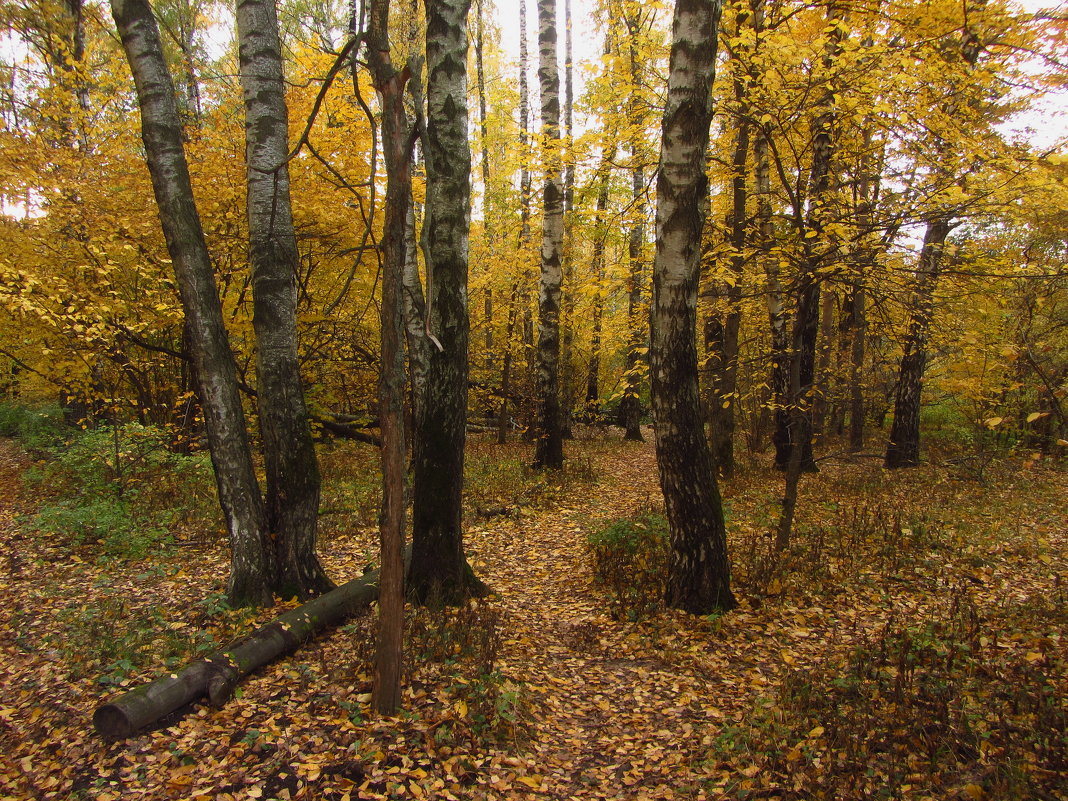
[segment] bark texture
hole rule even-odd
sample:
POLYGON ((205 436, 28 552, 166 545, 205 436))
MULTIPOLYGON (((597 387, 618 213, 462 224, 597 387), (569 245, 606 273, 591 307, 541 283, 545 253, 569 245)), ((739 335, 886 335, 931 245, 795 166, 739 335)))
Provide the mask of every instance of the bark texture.
POLYGON ((428 111, 426 144, 428 252, 432 261, 427 268, 432 277, 428 289, 432 329, 440 345, 430 350, 425 388, 416 413, 414 451, 413 556, 408 576, 410 597, 421 603, 452 603, 483 590, 465 559, 461 524, 468 381, 468 350, 469 330, 467 301, 471 158, 468 140, 467 73, 467 30, 468 0, 427 0, 427 14, 428 111))
POLYGON ((537 359, 538 386, 540 406, 534 466, 538 468, 560 469, 563 465, 563 424, 560 401, 560 322, 563 238, 563 195, 560 144, 560 84, 557 63, 556 0, 538 0, 539 36, 539 79, 541 94, 541 114, 545 177, 543 196, 543 224, 539 289, 537 359))
POLYGON ((698 614, 732 608, 736 603, 730 589, 730 573, 721 500, 703 427, 699 400, 695 328, 701 234, 708 204, 705 159, 711 119, 711 87, 714 75, 718 23, 721 10, 720 0, 678 0, 675 9, 666 107, 664 115, 660 166, 657 176, 657 244, 653 272, 652 351, 652 395, 657 437, 657 459, 671 535, 666 601, 670 606, 698 614))
POLYGON ((248 224, 256 349, 256 366, 260 425, 266 472, 266 509, 273 588, 284 597, 310 598, 334 586, 319 563, 315 548, 320 486, 319 470, 306 409, 300 373, 296 319, 298 254, 293 224, 289 185, 287 120, 277 16, 274 0, 240 0, 237 4, 239 59, 245 107, 248 224))
POLYGON ((172 80, 165 62, 158 28, 147 0, 113 0, 112 11, 134 77, 141 111, 142 135, 155 196, 168 249, 174 267, 187 325, 188 338, 219 496, 228 531, 231 554, 228 601, 235 606, 267 604, 271 599, 264 548, 264 512, 262 498, 255 476, 234 361, 223 322, 222 310, 212 265, 196 207, 183 146, 182 129, 172 80))

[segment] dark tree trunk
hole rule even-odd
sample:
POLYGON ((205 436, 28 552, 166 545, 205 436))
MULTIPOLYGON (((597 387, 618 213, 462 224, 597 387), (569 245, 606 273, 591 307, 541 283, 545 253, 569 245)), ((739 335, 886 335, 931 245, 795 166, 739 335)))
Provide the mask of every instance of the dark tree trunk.
POLYGON ((575 323, 574 316, 576 292, 573 245, 573 216, 575 173, 575 159, 573 129, 573 58, 571 5, 570 0, 564 0, 565 16, 564 105, 564 138, 567 155, 563 181, 563 220, 562 271, 561 382, 561 420, 562 436, 566 439, 572 438, 571 425, 574 402, 575 370, 573 355, 574 331, 575 323))
POLYGON ((670 529, 669 569, 665 595, 667 605, 697 614, 732 608, 736 603, 731 590, 723 512, 710 453, 704 434, 699 398, 695 333, 700 244, 708 187, 705 163, 711 117, 711 86, 714 75, 718 23, 722 5, 716 0, 676 0, 667 97, 663 123, 660 166, 657 175, 657 244, 653 272, 652 351, 652 394, 657 440, 657 459, 670 529))
POLYGON ((470 0, 427 0, 428 116, 425 152, 427 171, 428 274, 431 327, 441 347, 431 348, 425 391, 417 409, 414 457, 413 550, 408 576, 410 597, 420 603, 455 603, 484 589, 471 570, 464 553, 461 518, 468 380, 467 354, 469 332, 467 298, 471 158, 468 142, 467 77, 467 18, 470 0))
POLYGON ((561 469, 563 465, 563 427, 560 392, 560 324, 563 230, 563 194, 561 180, 559 75, 557 65, 556 0, 538 0, 539 34, 539 78, 541 93, 541 113, 545 178, 543 197, 543 231, 541 253, 541 275, 539 283, 537 362, 539 401, 539 415, 534 462, 536 468, 561 469))
POLYGON ((941 270, 942 258, 945 242, 953 226, 948 218, 938 217, 928 223, 916 273, 908 331, 901 360, 895 396, 894 416, 884 463, 887 468, 913 467, 920 464, 920 416, 922 380, 926 362, 926 350, 933 311, 933 296, 941 270))
POLYGON ((853 320, 850 360, 850 405, 849 448, 853 453, 862 450, 864 445, 864 433, 865 411, 862 380, 864 364, 867 326, 866 321, 866 298, 863 275, 854 284, 850 300, 853 320))
POLYGON ((309 598, 334 587, 318 560, 315 547, 320 487, 319 470, 307 413, 300 374, 296 320, 298 254, 293 224, 289 185, 287 116, 276 10, 273 0, 239 0, 237 7, 240 70, 245 104, 249 255, 251 265, 259 416, 266 472, 266 508, 273 590, 283 597, 309 598))
POLYGON ((211 262, 195 204, 183 145, 182 133, 173 84, 164 59, 158 28, 147 0, 113 0, 112 11, 134 76, 142 116, 142 135, 168 251, 172 259, 186 319, 191 354, 220 501, 228 529, 231 552, 231 566, 227 592, 230 604, 236 606, 269 604, 271 598, 264 547, 264 509, 253 466, 234 361, 224 326, 221 304, 211 262))
POLYGON ((642 154, 641 140, 646 118, 640 93, 641 79, 636 35, 640 26, 640 18, 632 21, 624 14, 630 34, 628 41, 628 66, 631 85, 627 105, 627 118, 630 129, 629 145, 631 161, 631 191, 633 220, 628 237, 628 345, 623 395, 620 405, 620 423, 624 429, 624 439, 634 441, 643 441, 641 430, 641 386, 644 374, 642 353, 646 344, 648 315, 644 314, 642 301, 645 271, 645 256, 646 180, 642 154))
POLYGON ((605 275, 605 215, 607 210, 609 195, 609 173, 611 158, 605 156, 599 174, 601 185, 597 197, 593 236, 592 265, 595 283, 592 313, 592 327, 590 351, 590 358, 587 370, 586 393, 585 399, 587 412, 593 416, 600 413, 600 391, 599 380, 602 340, 602 332, 604 305, 603 286, 605 275))
POLYGON ((790 360, 788 323, 778 261, 772 252, 775 235, 772 214, 769 144, 766 131, 760 130, 754 142, 754 171, 757 199, 757 236, 766 280, 766 301, 771 337, 770 357, 771 361, 771 405, 774 421, 772 440, 775 451, 775 465, 783 470, 789 462, 789 430, 790 360))
MULTIPOLYGON (((732 280, 719 282, 713 278, 715 296, 726 305, 724 309, 716 309, 708 323, 712 326, 712 349, 709 353, 710 393, 709 413, 713 462, 719 474, 726 478, 732 476, 735 470, 734 439, 736 424, 739 333, 741 322, 742 285, 747 239, 747 170, 750 139, 750 125, 748 121, 748 87, 740 72, 734 79, 735 98, 738 105, 738 115, 735 121, 736 131, 732 157, 731 206, 726 222, 731 248, 729 263, 732 280)), ((739 28, 746 18, 739 14, 739 28)))
POLYGON ((372 703, 376 711, 384 715, 394 714, 400 705, 403 660, 404 596, 403 553, 406 523, 404 496, 406 446, 404 420, 405 369, 404 350, 405 322, 404 303, 411 190, 411 162, 409 126, 404 107, 404 90, 410 75, 408 67, 398 72, 391 62, 389 43, 389 0, 374 0, 371 5, 367 41, 367 58, 382 111, 382 143, 387 179, 382 239, 382 297, 380 311, 381 353, 378 387, 379 414, 382 442, 383 497, 380 524, 381 579, 379 601, 379 621, 372 703))

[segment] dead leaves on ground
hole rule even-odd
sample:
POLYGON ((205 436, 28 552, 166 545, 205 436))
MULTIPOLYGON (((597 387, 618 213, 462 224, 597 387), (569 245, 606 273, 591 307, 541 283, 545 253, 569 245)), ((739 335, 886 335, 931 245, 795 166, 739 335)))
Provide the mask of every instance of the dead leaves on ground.
MULTIPOLYGON (((198 632, 214 628, 219 639, 256 622, 210 607, 224 581, 224 552, 206 546, 182 551, 179 560, 158 565, 102 563, 89 554, 24 532, 15 516, 18 476, 26 464, 12 444, 0 443, 0 533, 7 553, 0 576, 0 798, 85 799, 436 799, 581 798, 686 799, 802 797, 793 784, 833 764, 834 722, 784 707, 784 686, 829 665, 848 665, 858 646, 875 642, 891 625, 914 626, 930 619, 961 586, 980 610, 1040 609, 1033 601, 1065 592, 1056 577, 1066 574, 1065 474, 1038 466, 1016 475, 1006 466, 985 485, 951 479, 936 466, 890 475, 871 465, 831 465, 804 483, 798 538, 784 563, 768 563, 764 539, 772 528, 779 477, 758 467, 724 487, 741 608, 725 617, 697 618, 662 610, 634 622, 614 621, 591 575, 584 539, 593 526, 654 506, 658 490, 652 446, 619 442, 574 444, 585 453, 584 470, 557 487, 540 476, 534 494, 519 484, 533 478, 512 466, 487 498, 520 498, 503 515, 472 517, 467 541, 473 566, 497 593, 485 606, 444 619, 412 612, 403 714, 383 721, 370 715, 369 622, 357 621, 257 674, 223 710, 200 709, 162 729, 119 743, 103 743, 90 732, 90 712, 109 691, 106 649, 128 649, 139 661, 118 681, 137 682, 166 668, 160 653, 196 653, 198 632), (790 735, 777 758, 758 750, 753 724, 790 735), (147 632, 141 640, 128 633, 140 626, 147 632)), ((1064 659, 1066 638, 1056 619, 1045 626, 991 613, 1003 628, 981 635, 1003 665, 1049 667, 1064 659)), ((993 785, 980 771, 967 780, 898 782, 900 797, 983 797, 993 785)), ((373 530, 348 538, 333 535, 324 559, 337 576, 358 573, 374 543, 373 530)))

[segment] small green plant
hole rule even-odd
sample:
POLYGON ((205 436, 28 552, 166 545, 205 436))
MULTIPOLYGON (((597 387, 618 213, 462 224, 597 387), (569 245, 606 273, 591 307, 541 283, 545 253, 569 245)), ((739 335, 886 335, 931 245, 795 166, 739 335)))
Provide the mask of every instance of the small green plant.
POLYGON ((666 572, 669 537, 668 523, 665 516, 647 509, 631 519, 617 520, 587 536, 587 547, 591 556, 595 580, 609 590, 610 613, 618 619, 635 619, 653 612, 660 606, 666 572))

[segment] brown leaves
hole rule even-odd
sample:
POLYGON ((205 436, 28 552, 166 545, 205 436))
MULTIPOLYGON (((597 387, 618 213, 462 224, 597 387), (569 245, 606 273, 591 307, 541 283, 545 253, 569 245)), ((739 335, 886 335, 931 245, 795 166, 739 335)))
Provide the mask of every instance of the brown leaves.
MULTIPOLYGON (((612 620, 605 593, 594 584, 584 533, 603 521, 631 516, 659 492, 651 445, 593 442, 570 446, 589 455, 590 478, 556 486, 510 468, 495 493, 523 499, 523 510, 478 521, 467 533, 471 560, 497 594, 486 603, 440 615, 410 613, 403 713, 380 720, 370 714, 369 620, 358 621, 250 678, 224 709, 201 709, 170 726, 115 745, 91 736, 89 714, 104 692, 96 669, 79 678, 77 643, 59 648, 63 609, 88 609, 100 643, 123 642, 124 630, 158 606, 163 616, 143 642, 145 666, 133 679, 162 670, 160 631, 189 641, 207 626, 225 626, 227 635, 257 622, 200 604, 221 586, 226 566, 222 551, 182 550, 182 564, 108 566, 23 533, 7 511, 0 511, 0 537, 20 565, 0 572, 0 797, 66 799, 78 793, 92 799, 324 799, 733 799, 748 793, 798 799, 843 768, 840 724, 828 713, 800 715, 786 700, 811 685, 815 697, 825 696, 857 648, 897 626, 907 631, 948 607, 954 588, 962 586, 984 616, 1001 615, 973 639, 989 668, 1022 681, 1060 669, 1068 642, 1056 615, 1057 575, 1066 573, 1063 474, 1037 469, 1018 480, 1008 473, 989 488, 943 480, 936 467, 886 478, 877 467, 828 465, 806 485, 796 545, 760 590, 748 586, 737 611, 710 619, 663 611, 634 622, 612 620), (878 503, 903 515, 899 526, 891 516, 847 511, 878 503)), ((774 505, 778 479, 752 466, 747 475, 726 485, 736 575, 750 574, 748 542, 774 505)), ((988 775, 963 779, 908 779, 899 785, 901 797, 974 797, 976 786, 992 798, 988 775)), ((333 536, 324 556, 335 576, 361 569, 375 532, 333 536)), ((5 442, 0 445, 0 510, 8 510, 21 464, 5 442)), ((870 729, 892 739, 895 729, 886 709, 872 701, 870 729)), ((887 700, 902 674, 896 662, 873 668, 887 700)), ((492 446, 481 447, 482 474, 492 472, 492 446)), ((989 766, 1009 752, 992 749, 981 756, 989 766)), ((981 706, 982 692, 966 695, 981 706)))

